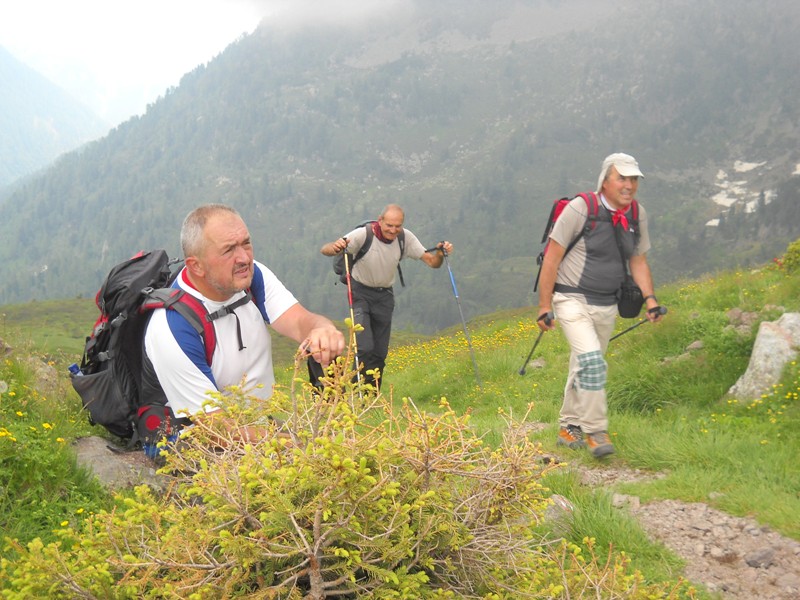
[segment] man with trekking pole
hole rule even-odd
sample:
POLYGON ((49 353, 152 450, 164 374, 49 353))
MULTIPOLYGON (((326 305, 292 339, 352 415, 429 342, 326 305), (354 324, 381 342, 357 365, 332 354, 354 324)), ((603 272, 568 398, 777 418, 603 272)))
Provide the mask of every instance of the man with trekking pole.
POLYGON ((614 448, 609 436, 606 393, 607 364, 604 356, 614 328, 618 311, 624 316, 637 316, 643 301, 646 306, 646 320, 657 323, 666 311, 658 304, 646 255, 650 247, 646 211, 635 200, 639 179, 643 175, 636 160, 630 155, 615 152, 604 159, 597 186, 597 214, 590 224, 588 202, 580 196, 569 202, 554 224, 543 260, 539 280, 539 303, 537 323, 542 332, 550 330, 560 323, 571 350, 569 368, 559 420, 558 444, 574 449, 587 447, 594 457, 599 458, 614 453, 614 448), (632 279, 642 292, 634 315, 624 315, 620 298, 624 283, 632 279))
POLYGON ((440 268, 444 261, 444 253, 452 254, 453 245, 447 241, 439 242, 433 250, 427 250, 413 233, 403 227, 405 211, 396 204, 389 204, 383 210, 377 220, 356 228, 344 236, 322 246, 321 254, 332 257, 345 252, 358 258, 351 262, 347 260, 350 301, 354 320, 364 328, 356 336, 358 358, 363 365, 364 381, 379 387, 383 376, 388 353, 394 302, 393 288, 400 261, 406 258, 421 260, 432 268, 440 268), (358 257, 360 251, 369 238, 371 240, 367 252, 358 257))

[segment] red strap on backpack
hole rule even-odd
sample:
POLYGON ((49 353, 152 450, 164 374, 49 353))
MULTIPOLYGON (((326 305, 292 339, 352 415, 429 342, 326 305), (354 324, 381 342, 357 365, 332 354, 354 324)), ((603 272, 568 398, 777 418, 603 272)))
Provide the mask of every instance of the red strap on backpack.
POLYGON ((584 234, 595 227, 599 212, 599 201, 597 195, 593 192, 578 193, 574 198, 563 197, 554 201, 541 242, 545 244, 541 252, 537 257, 537 263, 539 266, 539 271, 534 282, 533 292, 537 291, 543 261, 549 245, 549 236, 553 229, 555 223, 569 203, 576 197, 582 197, 587 205, 587 220, 586 224, 568 246, 565 250, 565 255, 574 247, 584 234))
POLYGON ((210 367, 216 346, 216 337, 213 323, 208 318, 208 312, 202 302, 190 294, 179 288, 164 288, 148 292, 147 297, 140 307, 140 312, 160 308, 177 311, 187 320, 202 338, 204 343, 206 362, 210 367))
POLYGON ((207 365, 211 366, 212 359, 216 346, 216 337, 213 323, 207 318, 208 314, 207 310, 200 300, 182 290, 178 290, 180 293, 177 303, 168 307, 176 310, 195 326, 192 315, 198 318, 199 322, 203 329, 201 334, 204 342, 207 365), (191 312, 182 309, 182 307, 188 307, 191 312))

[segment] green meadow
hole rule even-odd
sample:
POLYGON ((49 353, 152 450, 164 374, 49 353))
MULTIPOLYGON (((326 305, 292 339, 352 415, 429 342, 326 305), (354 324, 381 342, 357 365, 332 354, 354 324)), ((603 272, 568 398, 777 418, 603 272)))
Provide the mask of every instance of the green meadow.
MULTIPOLYGON (((611 489, 583 487, 573 468, 626 467, 659 474, 663 477, 616 485, 613 491, 640 496, 641 500, 670 499, 707 503, 732 515, 749 516, 787 536, 800 540, 800 471, 797 464, 800 438, 796 424, 800 419, 800 366, 793 360, 779 379, 757 399, 728 397, 727 391, 746 370, 760 321, 774 321, 784 312, 800 312, 800 274, 775 261, 756 270, 723 272, 698 280, 680 282, 657 289, 660 302, 669 310, 660 324, 644 323, 611 342, 607 356, 610 431, 617 453, 599 463, 586 452, 556 448, 557 419, 568 360, 568 347, 559 329, 544 334, 522 376, 520 370, 539 334, 535 321, 535 307, 468 317, 467 336, 461 324, 430 338, 397 332, 388 363, 382 391, 396 403, 408 398, 425 411, 436 412, 443 398, 457 414, 469 415, 470 425, 489 445, 500 444, 509 415, 530 425, 529 437, 562 463, 544 479, 549 491, 570 497, 580 517, 575 519, 565 537, 579 545, 591 538, 596 547, 623 551, 649 581, 678 580, 682 562, 664 547, 651 541, 627 513, 610 508, 611 489), (755 315, 752 325, 743 331, 730 321, 733 308, 755 315)), ((113 506, 115 501, 89 474, 77 467, 69 443, 77 437, 104 432, 88 425, 66 376, 68 363, 79 361, 83 339, 97 315, 92 301, 75 299, 61 302, 37 302, 0 308, 0 336, 13 350, 0 363, 0 516, 7 539, 53 541, 57 527, 113 506), (30 358, 52 365, 59 378, 52 390, 37 389, 30 358)), ((279 385, 290 384, 295 343, 278 339, 275 350, 279 385)), ((620 333, 638 320, 619 320, 620 333)), ((14 557, 13 546, 6 544, 2 555, 14 557)))

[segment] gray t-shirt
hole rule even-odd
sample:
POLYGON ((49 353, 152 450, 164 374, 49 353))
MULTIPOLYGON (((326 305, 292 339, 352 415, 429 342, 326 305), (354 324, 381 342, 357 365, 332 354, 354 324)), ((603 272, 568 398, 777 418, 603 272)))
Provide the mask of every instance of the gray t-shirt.
MULTIPOLYGON (((623 281, 625 272, 610 219, 610 213, 601 202, 599 218, 594 227, 587 232, 565 256, 561 263, 557 274, 556 283, 575 288, 580 288, 588 303, 604 305, 613 304, 613 295, 623 281)), ((585 199, 577 197, 566 206, 556 222, 550 237, 566 249, 585 226, 587 221, 588 211, 585 199)), ((646 210, 639 204, 638 224, 639 230, 638 239, 634 245, 635 236, 629 223, 629 229, 621 234, 627 256, 645 254, 650 248, 646 210)), ((626 217, 631 218, 631 210, 627 211, 626 217)))
MULTIPOLYGON (((351 276, 357 281, 365 286, 388 288, 394 285, 399 261, 405 258, 420 259, 425 252, 425 248, 412 232, 404 228, 405 236, 405 250, 401 258, 399 243, 397 239, 388 244, 381 241, 374 235, 368 252, 353 266, 351 276)), ((355 256, 361 248, 366 240, 366 227, 371 227, 371 223, 364 227, 359 227, 344 236, 348 239, 348 251, 355 256)))

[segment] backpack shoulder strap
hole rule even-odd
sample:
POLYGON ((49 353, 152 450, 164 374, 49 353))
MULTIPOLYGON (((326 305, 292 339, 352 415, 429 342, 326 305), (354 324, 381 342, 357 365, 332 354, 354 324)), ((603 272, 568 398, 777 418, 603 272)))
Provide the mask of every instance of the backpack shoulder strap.
POLYGON ((216 345, 216 336, 212 320, 208 318, 209 314, 202 302, 190 294, 179 288, 162 288, 148 291, 145 299, 140 308, 142 312, 159 308, 174 310, 183 316, 203 339, 207 364, 210 366, 216 345))
MULTIPOLYGON (((397 237, 398 242, 400 251, 400 261, 403 258, 405 250, 405 232, 401 229, 397 237)), ((401 286, 405 287, 404 278, 400 262, 398 262, 397 268, 401 286)))
POLYGON ((224 305, 219 309, 212 313, 210 313, 205 316, 205 320, 211 322, 230 314, 234 314, 235 309, 245 305, 254 300, 250 289, 247 289, 243 297, 230 304, 224 305))
POLYGON ((546 226, 540 243, 544 244, 547 243, 550 233, 551 233, 556 219, 565 204, 570 200, 566 197, 562 197, 552 203, 550 213, 546 222, 546 226))
MULTIPOLYGON (((245 295, 239 299, 229 304, 224 306, 212 313, 206 315, 206 320, 210 323, 222 317, 229 315, 233 315, 236 320, 236 325, 237 337, 240 351, 245 348, 241 331, 241 326, 239 317, 234 310, 253 301, 253 296, 249 288, 247 289, 245 295)), ((209 353, 208 343, 206 349, 208 364, 211 364, 210 359, 214 352, 209 353)))
POLYGON ((598 219, 600 206, 599 200, 597 196, 594 192, 584 192, 579 194, 575 197, 581 197, 585 201, 587 208, 587 220, 585 225, 569 245, 565 251, 565 255, 573 248, 584 235, 594 228, 598 219))
POLYGON ((600 214, 600 204, 598 196, 595 192, 584 192, 577 195, 583 198, 587 206, 587 222, 593 229, 600 214))
POLYGON ((372 223, 375 221, 368 221, 362 225, 364 226, 366 232, 366 236, 365 240, 363 244, 357 253, 353 258, 353 264, 365 255, 369 251, 374 237, 374 233, 372 227, 372 223))
POLYGON ((251 283, 251 287, 246 290, 248 292, 252 295, 252 301, 259 310, 264 320, 267 324, 271 324, 271 320, 266 311, 266 283, 262 271, 258 268, 256 268, 251 283))
POLYGON ((630 211, 631 212, 629 220, 630 225, 633 231, 634 237, 634 246, 638 245, 641 235, 639 224, 639 205, 637 200, 633 199, 631 204, 630 211))
MULTIPOLYGON (((400 260, 402 260, 404 255, 405 249, 405 233, 402 229, 399 233, 397 238, 399 246, 400 252, 400 260)), ((401 266, 398 260, 397 268, 400 281, 402 287, 406 287, 405 286, 404 278, 401 266)))

